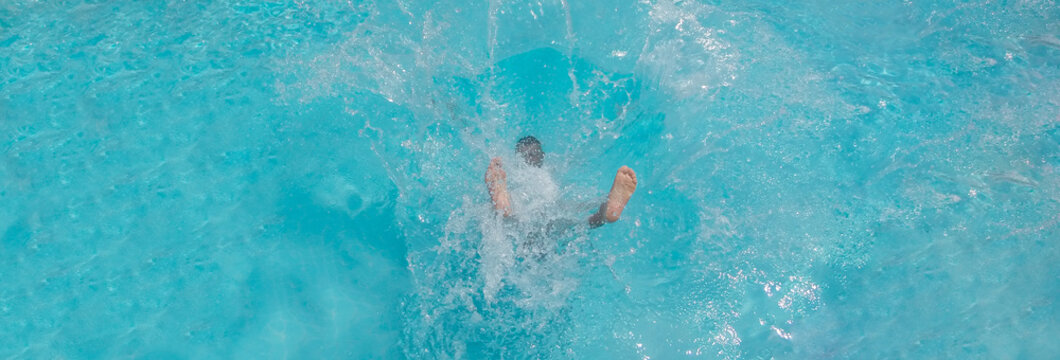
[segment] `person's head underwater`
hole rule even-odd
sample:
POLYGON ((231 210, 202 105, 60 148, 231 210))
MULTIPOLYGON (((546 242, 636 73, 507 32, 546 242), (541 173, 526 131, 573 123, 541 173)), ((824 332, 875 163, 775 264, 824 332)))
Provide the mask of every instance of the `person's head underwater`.
POLYGON ((520 154, 526 163, 535 167, 540 167, 543 165, 544 155, 541 144, 534 136, 526 136, 517 141, 516 148, 517 153, 520 154))

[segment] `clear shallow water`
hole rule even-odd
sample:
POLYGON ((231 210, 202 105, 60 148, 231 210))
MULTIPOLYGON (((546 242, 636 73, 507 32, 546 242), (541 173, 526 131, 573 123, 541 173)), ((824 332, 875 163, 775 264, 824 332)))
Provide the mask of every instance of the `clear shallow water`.
POLYGON ((649 1, 612 5, 577 2, 310 2, 270 3, 9 2, 0 6, 0 260, 0 356, 7 358, 769 358, 1048 358, 1055 353, 1060 285, 1056 240, 1060 234, 1060 11, 1053 1, 811 4, 649 1), (513 165, 512 142, 527 133, 544 141, 549 168, 569 204, 550 216, 578 219, 585 204, 600 200, 620 164, 635 168, 641 183, 621 221, 590 232, 580 228, 556 237, 542 257, 523 246, 529 236, 491 216, 481 180, 490 156, 501 156, 513 165))

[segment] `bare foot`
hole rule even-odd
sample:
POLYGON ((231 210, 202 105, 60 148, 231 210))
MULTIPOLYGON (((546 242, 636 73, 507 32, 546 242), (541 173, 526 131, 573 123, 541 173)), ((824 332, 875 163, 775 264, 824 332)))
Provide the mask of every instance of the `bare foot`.
POLYGON ((606 203, 601 209, 606 211, 605 218, 607 222, 613 222, 618 220, 625 206, 631 197, 635 190, 637 185, 637 179, 634 171, 630 168, 626 166, 622 166, 617 172, 606 203))
POLYGON ((511 212, 510 197, 507 190, 506 181, 506 172, 503 170, 501 160, 498 156, 492 159, 485 176, 485 180, 493 203, 496 210, 502 212, 504 216, 509 216, 511 212))

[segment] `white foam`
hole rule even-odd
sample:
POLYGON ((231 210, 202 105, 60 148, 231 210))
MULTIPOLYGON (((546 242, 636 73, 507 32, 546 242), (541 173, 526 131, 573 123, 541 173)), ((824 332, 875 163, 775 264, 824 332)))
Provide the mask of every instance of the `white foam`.
POLYGON ((496 295, 515 260, 513 245, 506 237, 501 217, 496 214, 489 216, 480 223, 480 230, 482 234, 481 245, 479 249, 480 265, 479 269, 483 279, 483 294, 488 303, 496 302, 496 295))
POLYGON ((560 194, 560 190, 548 170, 522 164, 517 164, 508 169, 509 192, 512 198, 514 215, 525 221, 542 220, 548 217, 547 212, 555 210, 557 200, 560 194))

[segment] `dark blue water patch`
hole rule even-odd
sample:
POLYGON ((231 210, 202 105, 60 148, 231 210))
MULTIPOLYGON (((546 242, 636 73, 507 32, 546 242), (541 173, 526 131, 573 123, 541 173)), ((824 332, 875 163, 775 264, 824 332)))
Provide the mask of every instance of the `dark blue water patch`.
POLYGON ((32 239, 32 230, 24 220, 20 220, 7 227, 0 239, 6 251, 23 251, 28 242, 32 239))
POLYGON ((479 90, 476 83, 477 79, 459 76, 437 76, 433 78, 434 84, 443 91, 430 100, 432 106, 443 110, 441 113, 445 121, 439 122, 438 126, 444 125, 453 126, 469 132, 479 130, 471 121, 483 111, 479 90))
MULTIPOLYGON (((353 233, 357 235, 372 249, 385 258, 395 263, 400 264, 403 269, 406 264, 407 252, 405 236, 401 231, 395 215, 395 203, 391 202, 370 204, 359 214, 352 219, 356 225, 353 233)), ((397 190, 390 192, 390 198, 397 198, 397 190)))
POLYGON ((1046 137, 1041 147, 1041 154, 1044 159, 1055 166, 1060 166, 1060 123, 1045 132, 1046 137))
POLYGON ((298 233, 306 236, 331 238, 343 236, 352 229, 354 223, 347 213, 339 209, 325 207, 317 204, 312 193, 300 188, 289 188, 281 191, 283 195, 278 205, 280 209, 278 213, 283 225, 283 231, 298 233))
POLYGON ((1022 42, 1027 51, 1028 56, 1028 63, 1033 67, 1039 67, 1044 66, 1056 68, 1060 66, 1060 42, 1054 38, 1040 37, 1031 37, 1033 38, 1023 40, 1022 42))
MULTIPOLYGON (((308 191, 298 188, 290 188, 282 191, 284 195, 280 202, 278 215, 282 220, 281 231, 295 233, 306 239, 316 239, 332 245, 350 261, 356 258, 352 253, 358 251, 371 251, 404 268, 407 251, 403 234, 399 230, 394 211, 394 202, 375 203, 363 205, 361 199, 355 195, 351 196, 348 201, 357 206, 343 209, 319 205, 308 191), (363 208, 364 209, 352 217, 349 212, 363 208), (356 246, 347 242, 353 242, 361 246, 356 246)), ((389 199, 397 198, 396 190, 392 190, 389 199)))
POLYGON ((547 47, 532 50, 498 61, 492 71, 479 75, 480 81, 497 80, 493 96, 503 103, 520 106, 525 112, 525 119, 517 120, 513 125, 531 129, 553 127, 569 128, 583 120, 595 118, 614 120, 624 115, 625 108, 638 99, 640 83, 630 74, 606 72, 588 61, 577 56, 569 56, 555 49, 547 47), (573 96, 593 99, 582 104, 580 100, 571 98, 575 86, 580 92, 573 96), (566 124, 556 124, 562 120, 566 124))
POLYGON ((617 140, 608 147, 607 155, 622 159, 641 159, 656 150, 662 145, 666 129, 666 117, 664 113, 645 111, 634 114, 631 119, 622 125, 621 134, 617 140))
POLYGON ((514 103, 520 103, 524 105, 528 114, 532 115, 550 113, 555 104, 564 102, 572 86, 571 80, 568 75, 570 68, 570 60, 557 50, 549 48, 541 48, 507 58, 496 63, 497 85, 501 97, 514 103))
POLYGON ((4 48, 8 47, 14 43, 16 41, 20 39, 20 36, 17 34, 11 36, 4 40, 0 41, 0 47, 4 47, 4 48))

